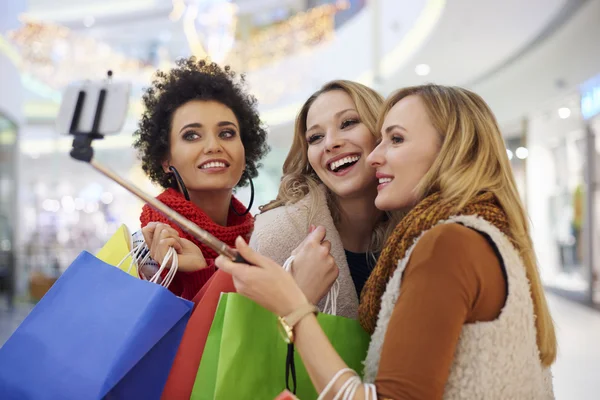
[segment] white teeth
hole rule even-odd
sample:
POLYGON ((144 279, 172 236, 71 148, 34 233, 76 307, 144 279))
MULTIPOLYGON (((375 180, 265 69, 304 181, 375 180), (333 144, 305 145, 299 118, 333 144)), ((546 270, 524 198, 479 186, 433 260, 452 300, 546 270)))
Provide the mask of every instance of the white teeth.
POLYGON ((361 158, 358 156, 348 156, 336 161, 331 163, 329 166, 330 170, 334 171, 335 170, 341 166, 345 164, 358 161, 361 158))
POLYGON ((388 183, 392 181, 392 178, 387 178, 387 177, 385 178, 379 178, 379 184, 388 183))
POLYGON ((226 166, 226 164, 222 162, 210 162, 201 166, 201 169, 216 168, 225 168, 226 166))

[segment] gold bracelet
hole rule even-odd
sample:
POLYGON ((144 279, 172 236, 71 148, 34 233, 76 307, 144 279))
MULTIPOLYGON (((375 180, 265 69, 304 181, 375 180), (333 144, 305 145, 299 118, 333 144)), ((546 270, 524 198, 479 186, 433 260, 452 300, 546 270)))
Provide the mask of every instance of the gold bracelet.
POLYGON ((284 317, 278 317, 280 331, 284 340, 288 343, 294 343, 294 334, 293 330, 296 324, 302 319, 306 316, 312 313, 316 315, 318 314, 318 309, 316 306, 307 303, 299 308, 288 315, 284 317))

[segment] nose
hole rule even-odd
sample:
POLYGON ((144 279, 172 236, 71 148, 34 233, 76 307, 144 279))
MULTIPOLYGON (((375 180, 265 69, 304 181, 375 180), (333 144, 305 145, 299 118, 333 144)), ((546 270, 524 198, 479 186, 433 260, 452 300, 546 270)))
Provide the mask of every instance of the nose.
POLYGON ((205 154, 209 154, 220 153, 222 152, 222 148, 218 138, 218 133, 213 135, 208 135, 207 139, 205 143, 205 146, 204 150, 205 154))
POLYGON ((385 159, 383 155, 383 151, 382 147, 380 142, 380 144, 376 146, 374 150, 368 155, 367 160, 367 162, 371 167, 376 168, 381 166, 385 163, 385 159))
POLYGON ((328 153, 336 149, 343 147, 344 143, 344 141, 340 136, 340 135, 335 132, 333 132, 329 131, 325 138, 325 149, 328 153))

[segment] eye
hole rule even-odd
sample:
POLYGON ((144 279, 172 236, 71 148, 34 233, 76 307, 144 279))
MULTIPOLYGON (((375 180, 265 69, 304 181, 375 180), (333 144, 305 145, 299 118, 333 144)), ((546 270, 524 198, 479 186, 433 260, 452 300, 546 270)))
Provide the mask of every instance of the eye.
POLYGON ((324 136, 321 134, 313 134, 307 138, 307 141, 309 145, 314 143, 322 138, 324 136))
POLYGON ((399 144, 404 142, 404 137, 400 135, 396 134, 394 134, 391 138, 391 142, 395 144, 399 144))
POLYGON ((352 126, 359 123, 359 120, 355 119, 346 119, 348 120, 344 120, 341 125, 341 129, 344 129, 350 126, 352 126))
POLYGON ((199 138, 199 135, 194 131, 186 131, 182 136, 182 138, 186 141, 191 141, 195 140, 199 138))
POLYGON ((237 132, 233 130, 224 130, 219 133, 219 137, 223 139, 230 139, 236 136, 237 134, 237 132))

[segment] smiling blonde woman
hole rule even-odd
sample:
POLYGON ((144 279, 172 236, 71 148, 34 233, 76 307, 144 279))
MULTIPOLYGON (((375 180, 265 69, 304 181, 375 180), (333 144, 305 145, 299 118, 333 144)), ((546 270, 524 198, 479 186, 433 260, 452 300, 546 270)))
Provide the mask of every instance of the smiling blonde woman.
POLYGON ((292 273, 311 301, 319 304, 321 311, 325 308, 325 296, 331 285, 331 281, 337 279, 339 286, 336 314, 357 319, 358 305, 361 291, 373 268, 386 236, 399 218, 377 209, 373 203, 377 193, 375 171, 366 161, 368 155, 374 148, 380 137, 375 122, 384 99, 373 90, 356 82, 340 80, 327 83, 307 100, 297 116, 292 146, 283 167, 283 176, 276 200, 262 207, 256 221, 250 244, 254 249, 282 264, 293 254, 299 253, 292 265, 292 273), (311 230, 311 225, 321 225, 316 233, 333 255, 333 262, 316 268, 307 252, 299 251, 309 245, 303 241, 311 230))

